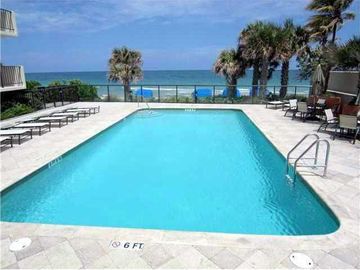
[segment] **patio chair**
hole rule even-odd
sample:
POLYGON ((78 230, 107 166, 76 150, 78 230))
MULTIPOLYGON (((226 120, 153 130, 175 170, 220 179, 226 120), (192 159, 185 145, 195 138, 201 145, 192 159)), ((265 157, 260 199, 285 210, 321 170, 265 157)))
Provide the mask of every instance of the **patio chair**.
POLYGON ((320 125, 317 131, 318 132, 322 129, 324 129, 325 132, 327 128, 330 125, 334 125, 334 126, 338 124, 338 120, 333 114, 332 110, 330 109, 325 109, 324 112, 326 117, 325 122, 320 125))
POLYGON ((300 118, 301 118, 303 122, 305 122, 307 115, 308 117, 311 113, 306 102, 298 102, 296 111, 293 112, 293 116, 292 119, 294 119, 298 113, 300 114, 300 118))
POLYGON ((297 99, 290 99, 289 102, 288 110, 287 108, 284 115, 284 118, 287 114, 287 113, 291 112, 292 113, 296 112, 297 108, 297 99))
POLYGON ((352 143, 355 144, 356 139, 359 133, 360 126, 358 124, 358 120, 357 116, 340 114, 339 117, 339 122, 335 129, 335 131, 333 135, 333 140, 335 140, 335 137, 338 136, 344 135, 344 131, 346 130, 347 131, 347 135, 351 136, 352 140, 352 143), (352 136, 351 133, 355 133, 352 136))

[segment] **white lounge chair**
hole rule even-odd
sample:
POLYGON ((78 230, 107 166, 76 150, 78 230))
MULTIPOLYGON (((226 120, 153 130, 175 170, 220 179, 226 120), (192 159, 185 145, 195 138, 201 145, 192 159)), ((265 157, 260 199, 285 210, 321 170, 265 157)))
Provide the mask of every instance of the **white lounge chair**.
POLYGON ((13 147, 13 142, 12 137, 8 136, 1 136, 0 139, 0 143, 3 145, 9 145, 10 143, 10 147, 13 147), (10 142, 5 144, 5 142, 6 142, 8 141, 10 142))
POLYGON ((21 123, 14 126, 12 127, 14 128, 31 129, 31 130, 38 129, 39 136, 41 136, 43 129, 45 129, 49 131, 51 131, 51 125, 50 123, 34 122, 27 122, 25 123, 21 123))
POLYGON ((18 137, 18 143, 21 144, 21 138, 24 137, 30 136, 31 140, 32 138, 32 130, 30 129, 7 129, 3 130, 0 130, 0 136, 9 136, 13 138, 14 137, 18 137))
POLYGON ((65 116, 60 116, 56 117, 50 116, 46 116, 48 117, 41 117, 36 120, 42 122, 48 122, 51 126, 51 123, 56 122, 54 123, 58 123, 59 128, 61 127, 63 123, 66 123, 67 126, 68 122, 68 118, 65 116))
POLYGON ((77 109, 75 108, 73 109, 68 109, 64 112, 73 112, 73 113, 75 112, 79 114, 79 116, 84 116, 82 117, 90 116, 91 112, 91 109, 87 108, 79 109, 78 107, 77 109))
POLYGON ((79 113, 77 112, 56 112, 58 113, 53 113, 52 116, 57 117, 65 116, 66 117, 70 118, 73 123, 75 120, 79 120, 79 113))

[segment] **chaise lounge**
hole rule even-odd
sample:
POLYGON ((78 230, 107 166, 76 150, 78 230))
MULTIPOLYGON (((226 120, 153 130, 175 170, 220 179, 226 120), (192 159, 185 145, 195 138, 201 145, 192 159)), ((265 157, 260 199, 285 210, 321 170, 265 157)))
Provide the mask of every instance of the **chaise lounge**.
POLYGON ((21 144, 21 139, 25 137, 30 137, 31 140, 32 138, 32 130, 30 129, 4 129, 0 130, 0 136, 4 136, 8 137, 10 136, 11 138, 16 137, 18 138, 18 144, 21 144))

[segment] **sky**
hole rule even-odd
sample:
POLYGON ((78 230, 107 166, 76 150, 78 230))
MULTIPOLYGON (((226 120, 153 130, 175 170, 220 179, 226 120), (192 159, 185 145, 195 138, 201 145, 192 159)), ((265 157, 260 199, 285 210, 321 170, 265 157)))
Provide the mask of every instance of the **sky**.
MULTIPOLYGON (((311 0, 122 0, 1 0, 1 7, 15 11, 19 35, 15 38, 2 38, 1 43, 1 63, 8 65, 24 65, 26 72, 96 71, 107 70, 107 62, 113 48, 124 46, 141 51, 145 70, 153 70, 210 69, 221 50, 236 47, 238 37, 241 30, 246 24, 259 20, 272 21, 278 23, 289 17, 299 24, 304 24, 311 14, 304 8, 311 0)), ((356 20, 346 23, 338 33, 339 41, 344 42, 355 34, 359 35, 360 15, 360 0, 355 0, 350 10, 357 14, 356 20)), ((293 60, 290 68, 296 68, 296 64, 293 60)))

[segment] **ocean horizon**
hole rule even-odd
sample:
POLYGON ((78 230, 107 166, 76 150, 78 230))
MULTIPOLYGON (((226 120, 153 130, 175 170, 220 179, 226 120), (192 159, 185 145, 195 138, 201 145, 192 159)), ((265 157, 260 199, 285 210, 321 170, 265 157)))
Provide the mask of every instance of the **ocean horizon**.
MULTIPOLYGON (((144 70, 143 79, 133 83, 133 85, 225 85, 226 83, 224 77, 217 75, 210 70, 144 70)), ((55 80, 61 81, 65 81, 77 79, 92 85, 111 84, 120 84, 116 82, 107 81, 107 71, 74 71, 72 72, 36 72, 26 73, 26 80, 35 80, 40 82, 43 86, 47 86, 51 82, 55 80)), ((289 85, 298 85, 302 86, 310 84, 308 80, 302 80, 300 79, 298 70, 289 70, 289 85)), ((252 70, 248 70, 243 78, 238 78, 238 86, 249 86, 252 82, 252 70)), ((268 86, 280 86, 281 71, 277 70, 273 72, 272 78, 268 82, 268 86)))

